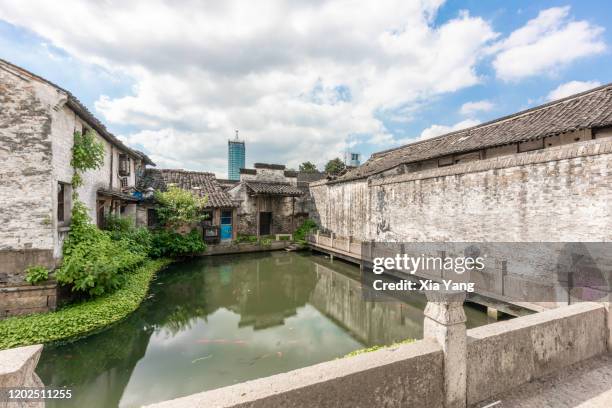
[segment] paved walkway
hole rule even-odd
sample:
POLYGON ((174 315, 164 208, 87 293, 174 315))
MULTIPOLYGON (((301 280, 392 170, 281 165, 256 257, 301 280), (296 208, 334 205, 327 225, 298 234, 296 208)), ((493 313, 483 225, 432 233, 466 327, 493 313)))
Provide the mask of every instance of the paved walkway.
POLYGON ((558 373, 535 380, 488 401, 476 405, 473 407, 508 408, 612 408, 612 354, 606 354, 577 364, 558 373))

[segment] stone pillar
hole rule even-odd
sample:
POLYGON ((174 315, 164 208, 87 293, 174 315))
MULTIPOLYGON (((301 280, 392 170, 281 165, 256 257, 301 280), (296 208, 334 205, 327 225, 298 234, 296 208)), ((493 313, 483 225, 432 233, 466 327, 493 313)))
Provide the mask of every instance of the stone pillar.
MULTIPOLYGON (((28 346, 4 350, 0 350, 0 389, 28 387, 34 387, 41 388, 45 386, 34 371, 37 365, 43 346, 41 345, 28 346)), ((9 403, 0 402, 0 407, 45 407, 44 402, 31 402, 9 403)))
POLYGON ((316 230, 315 243, 318 244, 319 244, 319 240, 320 230, 318 229, 316 230))
POLYGON ((424 338, 433 338, 437 340, 444 352, 444 372, 445 408, 466 408, 467 380, 467 353, 466 318, 463 308, 463 303, 466 297, 465 292, 455 291, 425 291, 428 301, 424 313, 424 338))

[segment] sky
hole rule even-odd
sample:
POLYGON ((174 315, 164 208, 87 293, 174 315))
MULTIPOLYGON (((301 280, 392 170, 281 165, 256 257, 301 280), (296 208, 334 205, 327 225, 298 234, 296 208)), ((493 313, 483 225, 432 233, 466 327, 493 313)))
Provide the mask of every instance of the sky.
POLYGON ((27 69, 71 91, 116 135, 129 145, 148 153, 159 167, 209 171, 227 177, 227 140, 234 137, 235 128, 246 141, 247 167, 256 162, 280 163, 296 169, 301 162, 312 161, 322 169, 326 161, 350 151, 361 153, 363 162, 374 152, 472 126, 612 81, 612 8, 607 0, 592 1, 424 0, 330 1, 260 0, 256 1, 136 0, 61 1, 0 0, 0 57, 27 69))

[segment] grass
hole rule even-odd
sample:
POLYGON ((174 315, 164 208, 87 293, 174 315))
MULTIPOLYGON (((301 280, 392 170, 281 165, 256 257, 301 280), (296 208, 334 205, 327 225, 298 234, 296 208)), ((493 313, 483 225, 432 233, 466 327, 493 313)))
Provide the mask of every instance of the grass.
POLYGON ((349 353, 344 356, 343 358, 356 356, 359 355, 383 349, 391 348, 406 344, 412 343, 416 340, 414 339, 405 339, 407 340, 400 341, 387 346, 374 346, 367 348, 356 350, 349 353))
POLYGON ((172 262, 168 259, 148 260, 133 272, 128 275, 124 285, 116 291, 92 300, 70 305, 54 312, 10 318, 0 321, 0 349, 10 348, 35 344, 71 341, 99 331, 123 319, 139 307, 148 292, 150 282, 158 271, 172 262))

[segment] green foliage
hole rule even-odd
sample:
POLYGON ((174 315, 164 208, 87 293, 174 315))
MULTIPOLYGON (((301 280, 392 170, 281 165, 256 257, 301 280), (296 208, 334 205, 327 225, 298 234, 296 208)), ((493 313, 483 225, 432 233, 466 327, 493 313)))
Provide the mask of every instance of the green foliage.
POLYGON ((157 214, 160 224, 171 228, 175 228, 187 224, 191 224, 202 220, 206 217, 202 212, 207 204, 207 197, 200 197, 190 191, 184 190, 177 187, 170 187, 167 192, 155 191, 155 197, 158 203, 157 214))
POLYGON ((139 242, 139 235, 114 234, 108 231, 101 231, 94 225, 90 221, 86 206, 80 201, 76 201, 73 206, 72 215, 71 230, 63 248, 63 262, 56 274, 57 281, 63 285, 69 285, 73 291, 84 292, 91 296, 98 296, 115 290, 121 286, 126 274, 136 268, 146 260, 150 246, 146 242, 139 242))
POLYGON ((235 243, 250 243, 254 244, 258 242, 258 237, 254 235, 250 235, 238 234, 237 239, 236 237, 235 243))
POLYGON ((406 344, 412 343, 416 340, 412 339, 405 339, 407 340, 400 341, 387 346, 374 346, 367 348, 356 350, 345 355, 344 358, 349 357, 357 356, 358 355, 375 351, 382 349, 386 349, 395 347, 406 344))
POLYGON ((48 280, 48 276, 49 272, 44 266, 38 265, 28 267, 25 271, 26 275, 25 280, 29 283, 33 285, 48 280))
POLYGON ((141 253, 150 256, 152 248, 152 241, 153 237, 151 232, 145 227, 135 227, 135 223, 133 218, 111 215, 106 218, 105 229, 109 233, 112 240, 114 241, 127 243, 128 247, 132 252, 141 253))
POLYGON ((272 242, 272 239, 270 238, 260 238, 260 245, 263 246, 267 246, 265 247, 271 246, 272 242))
POLYGON ((339 158, 335 158, 331 160, 325 165, 325 172, 331 175, 338 175, 343 171, 344 171, 346 167, 343 161, 339 158))
POLYGON ((43 343, 72 340, 86 336, 122 319, 135 310, 143 300, 148 290, 149 284, 155 273, 170 263, 167 259, 149 261, 127 276, 124 285, 118 290, 113 293, 88 301, 68 306, 55 312, 10 318, 0 321, 0 349, 43 343))
POLYGON ((318 226, 314 220, 310 219, 306 219, 301 226, 297 228, 293 235, 294 240, 300 242, 305 242, 308 235, 312 230, 317 228, 318 226))
POLYGON ((73 191, 76 191, 76 188, 82 185, 82 180, 81 173, 88 170, 97 169, 101 167, 104 161, 104 147, 103 143, 97 140, 95 132, 88 130, 84 133, 77 131, 74 132, 74 142, 72 152, 71 166, 73 167, 74 171, 72 182, 73 191))
POLYGON ((105 222, 104 229, 112 232, 127 233, 134 229, 135 223, 133 217, 123 217, 118 215, 112 214, 108 214, 105 218, 105 222))
POLYGON ((163 229, 154 232, 152 235, 152 247, 150 253, 152 257, 164 257, 168 256, 173 257, 189 255, 198 252, 202 252, 206 250, 206 245, 203 241, 200 233, 194 229, 189 234, 183 235, 173 231, 163 229))
POLYGON ((301 172, 312 173, 316 173, 318 170, 316 166, 316 165, 309 161, 306 161, 299 165, 299 171, 301 172))

